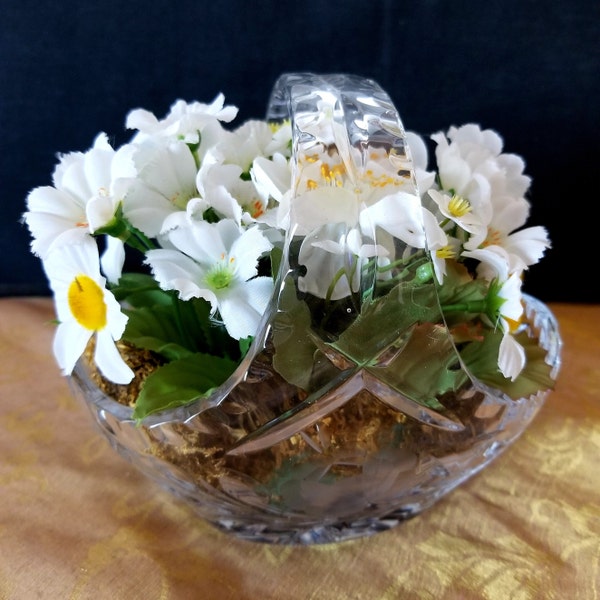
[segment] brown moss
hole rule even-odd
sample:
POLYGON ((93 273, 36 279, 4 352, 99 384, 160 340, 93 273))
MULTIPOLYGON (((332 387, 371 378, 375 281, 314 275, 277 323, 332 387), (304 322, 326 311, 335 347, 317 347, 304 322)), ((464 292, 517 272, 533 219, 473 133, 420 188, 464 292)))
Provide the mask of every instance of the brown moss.
MULTIPOLYGON (((148 452, 177 467, 200 486, 208 484, 220 488, 225 477, 249 477, 258 482, 267 484, 275 474, 305 461, 322 461, 327 464, 332 476, 349 476, 361 473, 361 457, 368 458, 384 448, 400 444, 408 451, 417 455, 428 454, 439 457, 467 449, 475 436, 485 429, 489 422, 476 418, 475 414, 483 396, 479 392, 465 401, 451 392, 440 399, 454 418, 461 421, 465 427, 457 432, 442 430, 420 422, 385 404, 365 388, 345 404, 302 429, 265 449, 237 454, 229 452, 237 443, 265 425, 274 422, 306 400, 306 393, 289 384, 273 369, 267 355, 262 354, 254 360, 244 381, 239 383, 217 406, 208 407, 188 423, 173 423, 169 426, 176 439, 176 444, 157 436, 151 428, 143 426, 149 441, 148 452), (339 455, 357 457, 356 464, 340 462, 339 455)), ((121 404, 133 406, 145 379, 164 362, 156 354, 119 342, 118 347, 124 359, 136 374, 130 385, 117 385, 104 378, 90 362, 93 381, 108 395, 121 404)), ((85 352, 89 362, 93 356, 93 345, 85 352)))
POLYGON ((148 350, 140 349, 122 341, 117 342, 117 348, 125 361, 134 372, 134 378, 129 384, 125 385, 116 384, 104 377, 95 366, 93 359, 96 338, 92 337, 86 349, 84 356, 91 368, 91 377, 93 381, 104 393, 123 405, 133 407, 145 380, 156 368, 165 362, 160 356, 148 350))

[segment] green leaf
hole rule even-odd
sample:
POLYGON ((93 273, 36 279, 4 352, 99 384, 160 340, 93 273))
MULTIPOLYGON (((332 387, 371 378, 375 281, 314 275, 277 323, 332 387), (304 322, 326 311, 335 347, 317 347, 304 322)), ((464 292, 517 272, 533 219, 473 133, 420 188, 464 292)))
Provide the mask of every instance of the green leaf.
POLYGON ((431 323, 415 324, 405 341, 393 359, 383 366, 370 366, 366 368, 379 379, 419 404, 438 410, 445 410, 437 398, 447 392, 458 389, 467 379, 467 375, 459 366, 458 356, 449 334, 445 326, 431 323))
POLYGON ((111 286, 111 290, 117 300, 133 307, 149 306, 153 306, 157 304, 170 304, 174 296, 173 293, 162 290, 154 279, 150 275, 141 273, 124 273, 116 285, 111 286))
POLYGON ((225 356, 237 361, 241 358, 240 345, 239 341, 231 337, 222 323, 218 323, 212 320, 210 302, 200 298, 195 298, 188 301, 178 300, 179 304, 181 321, 183 327, 192 334, 195 340, 195 350, 204 351, 217 356, 225 356))
MULTIPOLYGON (((438 287, 439 300, 442 307, 447 305, 474 304, 481 302, 486 298, 488 290, 488 282, 482 279, 472 279, 465 266, 448 260, 446 274, 443 285, 438 287)), ((452 320, 464 321, 467 317, 464 312, 456 314, 458 317, 452 316, 452 320)))
POLYGON ((444 409, 436 398, 450 390, 457 389, 466 378, 464 372, 457 368, 458 357, 450 336, 442 320, 435 287, 430 283, 421 286, 413 282, 399 284, 386 295, 379 298, 366 307, 356 320, 340 336, 338 340, 331 345, 356 364, 362 366, 386 384, 419 404, 436 409, 444 409))
POLYGON ((283 257, 283 252, 281 248, 277 246, 274 246, 271 251, 270 255, 271 269, 271 274, 274 280, 277 276, 278 275, 281 264, 283 257))
POLYGON ((215 388, 224 383, 237 367, 237 362, 228 359, 200 353, 196 353, 162 366, 147 377, 138 397, 133 414, 135 419, 140 420, 151 414, 176 407, 185 405, 199 398, 209 395, 215 388))
POLYGON ((303 389, 308 389, 313 368, 315 352, 317 348, 311 337, 311 317, 309 309, 304 301, 297 299, 293 280, 288 276, 281 294, 279 308, 273 324, 273 340, 275 348, 275 353, 273 359, 273 367, 287 381, 303 389))
MULTIPOLYGON (((133 308, 123 309, 129 318, 123 337, 124 340, 138 347, 157 352, 168 360, 174 360, 190 353, 201 352, 222 356, 238 361, 241 355, 239 342, 228 335, 223 325, 213 322, 210 313, 210 303, 199 298, 184 301, 169 293, 165 302, 159 295, 159 303, 145 305, 141 302, 133 308)), ((140 287, 130 286, 140 291, 133 294, 136 299, 153 300, 154 290, 142 290, 144 280, 135 278, 141 283, 140 287)), ((159 290, 156 294, 165 293, 159 290)))
POLYGON ((387 294, 375 300, 365 307, 355 321, 341 334, 336 342, 331 345, 343 353, 356 363, 363 364, 369 361, 396 340, 402 337, 404 333, 417 323, 426 322, 437 322, 441 320, 435 289, 432 284, 419 285, 400 283, 387 294))
POLYGON ((151 308, 145 307, 125 311, 129 318, 123 337, 123 340, 132 344, 137 347, 156 352, 168 360, 174 360, 190 354, 192 350, 188 348, 174 319, 169 306, 159 306, 151 308))
POLYGON ((533 395, 540 390, 554 389, 554 381, 551 376, 552 367, 545 362, 546 351, 539 346, 539 340, 529 337, 525 332, 514 337, 524 348, 526 356, 526 366, 515 381, 505 378, 498 368, 498 358, 499 348, 502 338, 502 333, 498 331, 485 331, 483 340, 479 342, 470 342, 461 352, 461 357, 472 374, 486 384, 502 391, 515 400, 533 395))
POLYGON ((244 357, 248 351, 251 345, 254 338, 253 336, 248 336, 250 337, 240 339, 239 341, 239 345, 241 357, 244 357))

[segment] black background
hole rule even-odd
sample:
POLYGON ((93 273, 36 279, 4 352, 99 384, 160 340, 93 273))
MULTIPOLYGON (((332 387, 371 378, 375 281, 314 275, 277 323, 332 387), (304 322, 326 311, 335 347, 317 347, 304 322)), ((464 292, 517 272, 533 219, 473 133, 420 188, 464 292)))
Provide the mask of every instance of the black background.
POLYGON ((2 148, 0 174, 0 295, 49 294, 39 260, 29 253, 29 233, 19 221, 29 189, 50 183, 57 152, 86 151, 99 131, 106 131, 117 145, 128 140, 130 133, 124 130, 125 116, 133 108, 143 107, 162 118, 176 99, 207 102, 223 91, 227 103, 239 106, 238 125, 247 119, 264 117, 271 86, 281 73, 295 71, 354 73, 375 79, 391 96, 407 129, 426 135, 471 121, 498 131, 505 140, 505 151, 523 155, 533 184, 528 197, 533 207, 528 225, 546 225, 554 247, 526 275, 524 290, 545 301, 598 302, 597 280, 600 239, 599 203, 600 5, 597 1, 515 0, 465 2, 442 0, 309 0, 301 2, 132 0, 103 2, 0 0, 0 129, 2 148))

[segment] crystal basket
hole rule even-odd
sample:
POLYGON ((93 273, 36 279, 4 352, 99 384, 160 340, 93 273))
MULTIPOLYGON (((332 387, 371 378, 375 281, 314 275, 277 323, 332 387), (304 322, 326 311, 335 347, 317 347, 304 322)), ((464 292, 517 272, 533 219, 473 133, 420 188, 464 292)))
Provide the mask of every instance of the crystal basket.
MULTIPOLYGON (((273 296, 250 349, 232 376, 209 395, 187 405, 148 416, 138 423, 131 408, 115 402, 99 385, 91 366, 81 358, 70 379, 73 391, 87 405, 99 429, 117 452, 164 488, 190 504, 205 521, 242 538, 270 543, 305 544, 336 542, 385 530, 418 514, 486 466, 519 437, 537 413, 550 390, 515 399, 476 378, 464 362, 443 311, 424 232, 414 169, 403 126, 390 98, 375 82, 347 75, 320 76, 304 73, 283 75, 274 86, 267 115, 272 122, 291 121, 293 137, 289 220, 273 296), (391 189, 414 217, 399 223, 391 206, 383 221, 372 206, 384 206, 391 189), (373 260, 373 248, 385 248, 386 261, 373 260), (330 282, 326 297, 318 292, 324 280, 330 282)), ((561 339, 555 317, 541 301, 524 294, 525 314, 519 329, 536 343, 554 379, 560 368, 561 339)))

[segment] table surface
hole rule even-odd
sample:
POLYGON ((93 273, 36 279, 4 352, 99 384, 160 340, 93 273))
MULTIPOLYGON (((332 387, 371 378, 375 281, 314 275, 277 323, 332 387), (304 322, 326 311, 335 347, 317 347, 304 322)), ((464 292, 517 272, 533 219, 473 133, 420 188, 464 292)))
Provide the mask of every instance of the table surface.
POLYGON ((559 322, 564 343, 562 369, 555 390, 523 436, 488 467, 423 514, 388 531, 354 541, 310 547, 268 545, 239 540, 199 520, 189 507, 171 497, 122 459, 95 430, 85 408, 73 398, 51 355, 53 307, 50 298, 1 298, 0 303, 0 592, 1 600, 57 599, 61 600, 282 599, 322 600, 367 599, 524 599, 596 600, 600 598, 600 486, 597 466, 600 455, 600 305, 550 304, 559 322))

